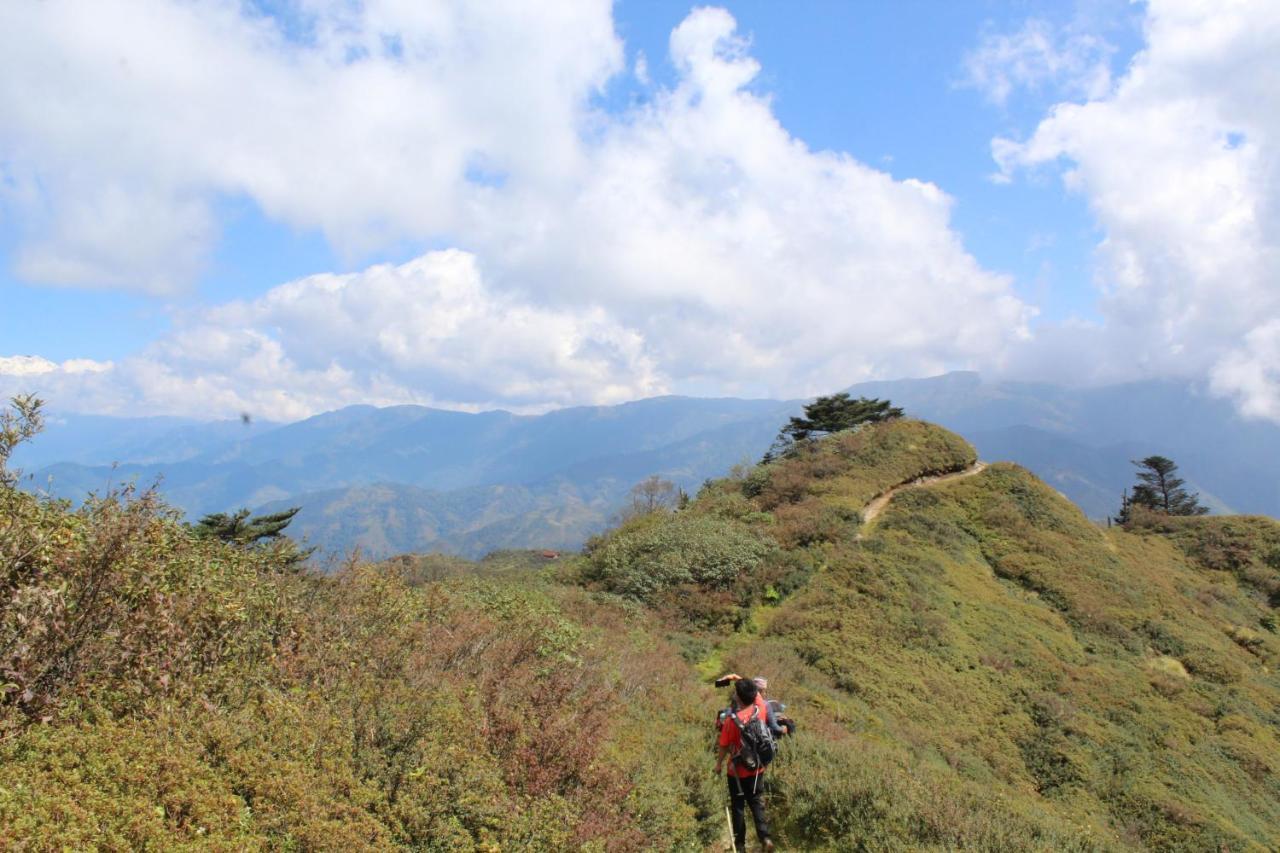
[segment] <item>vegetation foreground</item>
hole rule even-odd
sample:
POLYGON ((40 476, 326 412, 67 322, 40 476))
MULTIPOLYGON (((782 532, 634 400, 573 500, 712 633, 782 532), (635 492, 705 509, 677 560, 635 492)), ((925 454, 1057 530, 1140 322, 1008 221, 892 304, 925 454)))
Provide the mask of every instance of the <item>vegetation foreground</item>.
POLYGON ((801 727, 772 768, 771 820, 784 850, 1265 850, 1280 847, 1280 642, 1280 523, 1260 517, 1171 517, 1133 506, 1126 526, 1103 531, 1025 470, 1006 464, 899 494, 865 527, 859 514, 873 498, 911 479, 969 469, 977 456, 962 438, 920 421, 899 420, 795 443, 774 460, 708 485, 684 508, 640 512, 575 556, 544 565, 512 555, 475 564, 433 556, 346 567, 330 577, 297 571, 297 551, 283 541, 248 547, 200 537, 150 495, 113 494, 76 510, 0 485, 0 846, 16 849, 177 849, 704 850, 724 842, 723 781, 713 775, 712 720, 725 698, 708 680, 724 668, 765 676, 801 727))

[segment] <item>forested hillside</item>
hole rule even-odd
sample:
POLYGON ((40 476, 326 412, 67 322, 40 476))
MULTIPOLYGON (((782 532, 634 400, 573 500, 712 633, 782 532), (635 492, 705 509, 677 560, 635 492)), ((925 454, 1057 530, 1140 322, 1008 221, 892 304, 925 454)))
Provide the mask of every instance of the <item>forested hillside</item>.
POLYGON ((134 847, 701 850, 723 843, 723 784, 712 775, 711 720, 725 698, 708 684, 722 670, 765 675, 801 726, 772 769, 771 816, 783 849, 1269 850, 1280 843, 1279 525, 1263 517, 1172 518, 1138 512, 1127 529, 1101 529, 1052 489, 1013 464, 976 467, 976 451, 959 436, 920 421, 900 420, 799 443, 778 460, 708 484, 686 508, 640 514, 589 543, 583 555, 552 560, 508 554, 480 564, 431 556, 346 567, 330 578, 298 571, 275 546, 240 548, 197 539, 153 498, 118 495, 74 510, 5 488, 0 511, 3 682, 0 818, 18 847, 134 847), (898 490, 872 522, 862 516, 873 499, 921 477, 966 475, 898 490))

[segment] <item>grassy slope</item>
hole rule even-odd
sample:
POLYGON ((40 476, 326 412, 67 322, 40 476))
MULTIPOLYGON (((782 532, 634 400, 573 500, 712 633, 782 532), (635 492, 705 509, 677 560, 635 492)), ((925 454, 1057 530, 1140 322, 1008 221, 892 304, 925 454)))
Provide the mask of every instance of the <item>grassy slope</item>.
POLYGON ((864 532, 857 513, 871 498, 908 479, 969 467, 975 452, 960 437, 923 423, 904 421, 825 439, 787 459, 709 485, 683 514, 634 520, 593 545, 591 556, 539 572, 526 555, 507 555, 478 570, 456 560, 405 560, 318 579, 280 574, 270 555, 194 542, 160 512, 144 507, 91 507, 75 514, 13 493, 0 493, 0 556, 7 560, 0 642, 10 672, 0 705, 0 822, 13 838, 46 846, 266 848, 698 849, 719 836, 721 787, 710 775, 709 718, 719 699, 702 678, 721 667, 766 674, 803 726, 772 770, 774 823, 791 849, 1266 849, 1280 844, 1275 606, 1280 602, 1280 526, 1268 519, 1140 519, 1132 531, 1103 531, 1023 469, 997 464, 976 476, 900 493, 864 532), (66 627, 95 600, 92 580, 105 572, 111 587, 129 593, 76 640, 75 665, 37 685, 41 664, 67 645, 66 627), (609 588, 647 590, 645 606, 610 593, 609 588), (667 587, 635 585, 660 565, 667 587))
MULTIPOLYGON (((798 746, 795 763, 778 769, 783 827, 797 842, 840 849, 859 843, 935 845, 1266 849, 1280 843, 1280 743, 1277 732, 1280 680, 1274 670, 1280 642, 1265 628, 1280 584, 1280 526, 1268 519, 1196 519, 1149 525, 1137 533, 1099 530, 1068 502, 1020 467, 998 464, 975 477, 899 494, 860 543, 846 534, 818 546, 825 567, 804 590, 766 616, 767 629, 731 647, 726 664, 771 675, 775 688, 830 744, 798 746)), ((810 514, 860 501, 884 488, 883 467, 860 468, 875 453, 843 454, 848 467, 833 471, 837 441, 811 459, 782 464, 755 500, 777 516, 798 505, 810 514), (820 481, 777 502, 776 481, 822 471, 820 481)), ((868 433, 863 440, 892 447, 933 428, 904 424, 868 433)))
POLYGON ((655 844, 696 851, 720 830, 719 789, 701 761, 707 711, 715 699, 652 628, 652 617, 628 602, 602 600, 529 571, 504 580, 528 555, 504 555, 479 578, 458 576, 446 565, 444 582, 429 581, 435 566, 351 567, 330 578, 292 575, 269 549, 244 551, 196 539, 148 500, 110 500, 76 511, 0 488, 0 661, 0 847, 7 849, 223 849, 643 850, 655 844), (664 740, 651 739, 654 717, 664 721, 664 740), (665 680, 681 681, 685 690, 653 690, 665 680))

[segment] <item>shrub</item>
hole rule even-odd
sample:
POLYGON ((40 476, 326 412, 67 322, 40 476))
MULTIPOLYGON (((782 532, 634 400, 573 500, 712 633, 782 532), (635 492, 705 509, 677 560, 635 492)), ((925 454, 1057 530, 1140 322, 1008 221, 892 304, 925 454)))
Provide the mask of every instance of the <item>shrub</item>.
POLYGON ((860 520, 857 513, 811 498, 795 504, 779 507, 775 512, 776 523, 770 532, 783 548, 799 548, 811 545, 836 541, 844 537, 855 535, 860 520))
POLYGON ((136 498, 126 492, 91 501, 77 511, 8 489, 0 489, 0 553, 3 557, 0 598, 8 603, 0 616, 0 642, 6 685, 3 701, 32 717, 50 713, 70 696, 95 691, 96 698, 118 712, 132 709, 154 696, 185 690, 213 692, 234 684, 268 658, 288 627, 288 577, 276 570, 271 550, 245 550, 195 538, 149 493, 136 498))
POLYGON ((693 584, 713 588, 725 588, 758 567, 771 550, 771 546, 742 523, 716 517, 689 513, 669 514, 654 513, 623 526, 590 553, 594 576, 612 591, 640 600, 651 600, 659 591, 683 584, 693 584))
POLYGON ((1195 676, 1219 684, 1233 684, 1241 680, 1245 674, 1243 668, 1218 653, 1208 649, 1198 648, 1188 651, 1182 660, 1189 672, 1195 676))
POLYGON ((686 850, 709 842, 719 822, 701 782, 708 776, 692 743, 706 738, 696 691, 676 687, 689 672, 636 611, 599 605, 566 590, 550 595, 535 578, 427 580, 414 566, 350 566, 330 578, 281 571, 274 552, 197 540, 154 496, 113 495, 77 511, 0 487, 0 555, 5 608, 0 611, 4 696, 0 709, 0 823, 7 844, 24 848, 201 849, 642 849, 656 836, 686 850), (656 715, 683 752, 665 750, 656 769, 650 742, 629 740, 634 732, 650 732, 656 715))

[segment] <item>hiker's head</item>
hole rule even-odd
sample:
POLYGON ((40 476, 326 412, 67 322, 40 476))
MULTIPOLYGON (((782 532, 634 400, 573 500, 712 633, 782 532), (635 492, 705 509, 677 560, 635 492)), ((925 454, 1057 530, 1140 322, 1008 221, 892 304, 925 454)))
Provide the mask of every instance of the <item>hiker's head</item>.
POLYGON ((768 688, 768 680, 762 676, 757 676, 752 679, 752 681, 756 687, 759 693, 763 694, 768 688))
POLYGON ((753 704, 759 692, 755 683, 749 680, 743 679, 736 682, 734 686, 735 693, 739 701, 744 707, 753 704))

